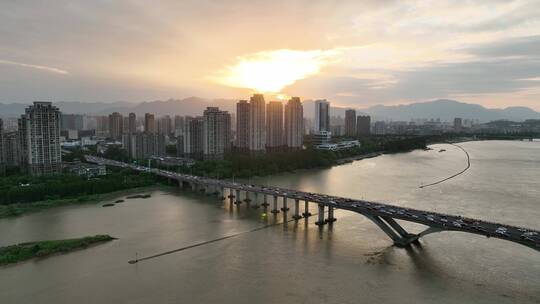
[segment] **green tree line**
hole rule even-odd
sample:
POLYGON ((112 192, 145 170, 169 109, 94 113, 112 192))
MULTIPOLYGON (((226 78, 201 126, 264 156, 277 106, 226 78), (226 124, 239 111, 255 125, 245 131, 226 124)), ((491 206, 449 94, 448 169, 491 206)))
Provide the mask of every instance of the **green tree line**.
POLYGON ((26 203, 47 200, 76 197, 94 194, 100 194, 127 189, 152 185, 156 183, 156 178, 150 174, 133 172, 129 170, 122 170, 113 172, 105 176, 88 180, 79 176, 70 174, 64 174, 51 176, 33 177, 25 175, 19 175, 4 177, 0 177, 0 204, 4 205, 16 203, 26 203))

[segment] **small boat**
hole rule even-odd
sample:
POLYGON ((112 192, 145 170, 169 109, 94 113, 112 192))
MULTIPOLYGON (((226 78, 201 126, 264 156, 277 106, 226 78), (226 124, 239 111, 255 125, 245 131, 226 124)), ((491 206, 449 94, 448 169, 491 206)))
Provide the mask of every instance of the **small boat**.
POLYGON ((447 150, 443 149, 440 149, 439 152, 445 152, 447 150))

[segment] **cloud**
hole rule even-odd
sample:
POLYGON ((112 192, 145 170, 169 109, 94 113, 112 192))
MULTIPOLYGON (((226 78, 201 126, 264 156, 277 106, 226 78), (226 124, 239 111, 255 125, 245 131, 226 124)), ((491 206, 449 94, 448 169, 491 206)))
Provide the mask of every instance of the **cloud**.
POLYGON ((229 66, 220 72, 221 76, 218 76, 216 80, 220 83, 228 86, 253 89, 259 92, 268 92, 279 93, 284 87, 292 84, 299 80, 318 73, 322 67, 326 65, 338 54, 338 50, 313 50, 303 51, 283 49, 279 50, 264 51, 237 57, 237 61, 233 66, 229 66))
POLYGON ((41 65, 29 64, 11 61, 5 60, 0 59, 0 64, 17 66, 22 67, 33 69, 41 70, 57 74, 63 74, 65 75, 70 73, 68 71, 57 68, 46 66, 41 65))
MULTIPOLYGON (((355 0, 335 2, 302 0, 248 1, 237 0, 225 1, 168 0, 158 1, 59 0, 55 1, 0 1, 0 58, 9 59, 0 62, 0 92, 11 99, 19 101, 45 93, 56 98, 88 100, 143 99, 138 95, 153 99, 179 98, 193 94, 203 94, 208 97, 245 98, 249 90, 241 89, 246 82, 228 88, 207 77, 223 71, 224 67, 236 68, 242 62, 258 61, 256 57, 284 50, 303 55, 315 50, 338 50, 338 54, 319 65, 316 56, 306 60, 316 60, 315 69, 296 69, 273 86, 272 90, 285 85, 284 93, 309 98, 322 97, 340 103, 354 104, 411 102, 419 99, 475 96, 476 100, 489 106, 492 100, 504 95, 507 105, 523 102, 534 106, 540 85, 536 80, 540 49, 540 3, 536 0, 399 1, 355 0), (68 71, 57 67, 69 67, 69 81, 64 77, 51 77, 51 73, 64 76, 68 71), (37 68, 49 73, 35 73, 37 68)), ((267 83, 267 73, 260 73, 258 83, 267 83)))

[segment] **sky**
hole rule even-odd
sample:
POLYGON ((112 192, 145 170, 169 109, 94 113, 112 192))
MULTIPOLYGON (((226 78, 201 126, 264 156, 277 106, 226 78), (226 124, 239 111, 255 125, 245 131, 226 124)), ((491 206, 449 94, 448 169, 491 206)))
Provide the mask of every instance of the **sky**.
POLYGON ((195 96, 210 98, 246 98, 254 92, 262 92, 273 98, 299 96, 304 99, 325 98, 337 105, 363 108, 378 104, 392 105, 446 98, 497 108, 524 105, 540 111, 540 0, 398 1, 385 0, 325 1, 233 1, 156 1, 2 0, 0 4, 0 102, 29 102, 35 100, 97 102, 162 100, 195 96))

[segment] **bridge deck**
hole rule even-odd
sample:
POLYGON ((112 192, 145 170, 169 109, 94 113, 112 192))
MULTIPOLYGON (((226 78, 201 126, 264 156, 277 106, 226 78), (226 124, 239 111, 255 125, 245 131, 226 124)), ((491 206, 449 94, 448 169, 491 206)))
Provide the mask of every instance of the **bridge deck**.
MULTIPOLYGON (((163 177, 191 183, 200 184, 249 192, 254 192, 269 195, 312 202, 341 209, 353 211, 369 217, 374 216, 385 218, 392 218, 421 224, 435 228, 425 232, 425 234, 444 230, 470 233, 512 241, 540 251, 540 232, 532 229, 491 222, 459 216, 396 206, 389 204, 307 192, 271 186, 252 185, 229 181, 196 176, 157 169, 151 169, 150 172, 163 177)), ((149 168, 92 156, 86 156, 87 161, 97 163, 128 168, 143 172, 148 172, 149 168)))

